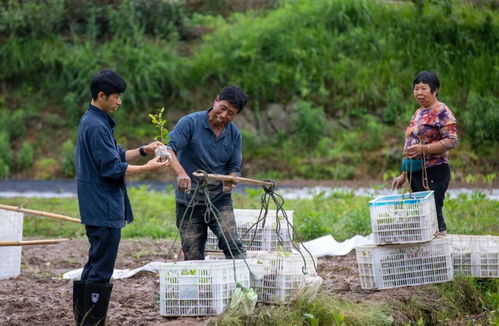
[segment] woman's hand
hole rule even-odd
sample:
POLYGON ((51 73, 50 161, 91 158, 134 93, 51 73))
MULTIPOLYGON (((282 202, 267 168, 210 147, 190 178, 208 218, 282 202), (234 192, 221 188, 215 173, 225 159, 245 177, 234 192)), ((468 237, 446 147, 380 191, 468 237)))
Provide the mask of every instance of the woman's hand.
POLYGON ((402 187, 404 184, 406 179, 406 175, 405 172, 403 173, 397 177, 392 181, 392 190, 398 189, 402 187))
POLYGON ((405 155, 406 157, 411 159, 420 157, 424 154, 422 153, 426 153, 427 148, 425 147, 428 145, 418 144, 414 144, 416 145, 412 145, 406 148, 405 153, 405 155))

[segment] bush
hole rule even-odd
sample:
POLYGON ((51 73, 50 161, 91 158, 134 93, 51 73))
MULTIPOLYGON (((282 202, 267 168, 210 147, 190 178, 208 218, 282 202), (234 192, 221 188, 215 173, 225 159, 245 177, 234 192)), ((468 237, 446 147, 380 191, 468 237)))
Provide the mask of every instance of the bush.
POLYGON ((313 148, 317 145, 324 133, 325 117, 323 110, 319 107, 313 107, 311 103, 303 101, 300 101, 297 106, 297 115, 294 123, 297 142, 303 144, 304 148, 308 149, 313 148))
POLYGON ((33 165, 33 149, 31 144, 25 141, 22 144, 21 150, 19 151, 17 159, 19 166, 22 170, 26 170, 30 169, 33 165))
POLYGON ((62 157, 62 171, 65 177, 73 177, 75 176, 76 168, 76 155, 75 146, 72 140, 68 138, 68 140, 64 142, 63 146, 62 157))
POLYGON ((9 165, 5 163, 3 158, 0 158, 0 179, 7 179, 10 175, 10 170, 9 165))
POLYGON ((497 146, 499 139, 499 101, 494 97, 481 96, 474 92, 471 92, 466 104, 467 110, 463 115, 465 127, 472 144, 476 146, 490 145, 494 144, 497 146))
POLYGON ((55 178, 55 174, 58 169, 58 163, 55 159, 51 158, 41 158, 41 159, 35 162, 35 178, 38 179, 46 180, 50 180, 55 178))
POLYGON ((9 172, 12 165, 13 154, 10 143, 10 138, 7 132, 2 130, 1 132, 0 130, 0 150, 2 161, 4 165, 5 166, 9 168, 9 172))

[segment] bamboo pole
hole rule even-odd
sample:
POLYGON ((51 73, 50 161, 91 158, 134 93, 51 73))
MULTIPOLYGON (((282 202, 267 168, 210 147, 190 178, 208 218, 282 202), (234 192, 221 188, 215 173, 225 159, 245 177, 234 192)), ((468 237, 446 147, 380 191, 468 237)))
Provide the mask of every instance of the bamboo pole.
POLYGON ((22 208, 14 206, 4 205, 0 205, 0 209, 8 210, 13 211, 20 212, 32 215, 42 216, 72 222, 76 223, 80 223, 82 222, 78 219, 74 218, 63 215, 46 212, 42 211, 27 209, 22 208))
MULTIPOLYGON (((273 183, 265 181, 261 181, 253 179, 248 178, 236 177, 228 175, 211 174, 207 174, 207 177, 210 179, 224 181, 229 181, 247 184, 259 185, 264 186, 271 186, 274 184, 273 183)), ((205 175, 204 174, 200 172, 194 171, 193 174, 194 177, 202 177, 205 175)))
POLYGON ((0 247, 5 246, 15 246, 34 245, 38 245, 57 244, 61 242, 68 241, 71 239, 49 239, 47 240, 36 240, 16 241, 0 241, 0 247))

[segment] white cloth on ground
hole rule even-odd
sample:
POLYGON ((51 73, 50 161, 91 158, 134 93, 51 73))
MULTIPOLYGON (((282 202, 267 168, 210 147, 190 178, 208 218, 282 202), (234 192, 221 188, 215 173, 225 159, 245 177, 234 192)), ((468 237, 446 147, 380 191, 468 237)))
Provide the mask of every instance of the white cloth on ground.
POLYGON ((328 235, 303 243, 300 248, 301 251, 304 252, 303 247, 305 247, 312 255, 316 257, 331 256, 341 256, 346 255, 353 249, 359 246, 367 244, 373 244, 372 233, 366 237, 358 235, 355 236, 342 242, 338 242, 330 235, 328 235))

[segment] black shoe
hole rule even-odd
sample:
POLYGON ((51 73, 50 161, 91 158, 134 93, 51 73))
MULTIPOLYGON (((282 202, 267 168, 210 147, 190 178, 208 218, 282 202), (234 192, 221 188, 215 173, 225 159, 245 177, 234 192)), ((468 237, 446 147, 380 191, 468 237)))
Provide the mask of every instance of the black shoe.
POLYGON ((87 282, 86 284, 84 296, 84 314, 81 325, 88 326, 104 326, 113 285, 114 284, 109 283, 105 283, 101 284, 97 283, 91 283, 87 282))
POLYGON ((77 326, 81 325, 82 323, 83 318, 84 314, 84 302, 85 290, 86 282, 84 281, 74 281, 73 284, 73 310, 74 320, 77 326))

